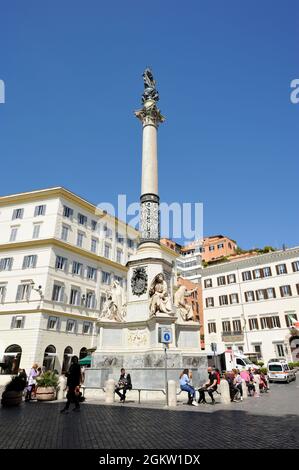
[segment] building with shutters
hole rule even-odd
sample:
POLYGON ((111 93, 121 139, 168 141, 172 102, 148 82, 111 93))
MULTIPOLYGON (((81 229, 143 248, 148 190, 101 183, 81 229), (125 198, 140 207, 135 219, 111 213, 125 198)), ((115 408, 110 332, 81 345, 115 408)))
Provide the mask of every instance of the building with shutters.
POLYGON ((299 318, 299 247, 292 248, 225 262, 204 268, 202 272, 202 277, 205 341, 206 349, 210 350, 210 343, 217 343, 217 352, 222 352, 226 349, 232 348, 245 352, 254 352, 264 361, 280 356, 286 357, 288 361, 299 361, 299 332, 294 325, 299 318))
POLYGON ((96 321, 105 299, 106 289, 116 280, 126 288, 126 263, 135 250, 137 241, 138 233, 134 228, 100 211, 97 207, 64 188, 59 187, 0 197, 0 373, 15 373, 19 367, 29 369, 34 362, 59 371, 67 369, 72 355, 83 357, 95 344, 95 338, 97 334, 96 321))

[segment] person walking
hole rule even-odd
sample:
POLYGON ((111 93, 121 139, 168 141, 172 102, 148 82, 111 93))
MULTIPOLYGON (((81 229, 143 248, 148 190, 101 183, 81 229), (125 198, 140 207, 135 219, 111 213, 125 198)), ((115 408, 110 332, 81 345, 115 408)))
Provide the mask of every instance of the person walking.
POLYGON ((191 380, 190 376, 189 369, 184 369, 180 375, 180 379, 179 381, 181 390, 184 391, 188 392, 188 405, 197 406, 198 406, 195 400, 195 390, 193 386, 191 384, 191 380))
POLYGON ((67 381, 67 401, 65 407, 59 412, 63 413, 68 412, 71 403, 73 402, 75 405, 74 411, 80 411, 80 406, 79 402, 80 394, 80 385, 82 382, 81 369, 79 363, 77 355, 72 357, 71 365, 67 374, 66 373, 67 381))
MULTIPOLYGON (((237 390, 239 391, 240 395, 240 401, 243 401, 243 393, 242 382, 242 378, 239 370, 236 370, 234 381, 234 384, 237 390)), ((237 401, 235 398, 234 399, 234 401, 237 401)))

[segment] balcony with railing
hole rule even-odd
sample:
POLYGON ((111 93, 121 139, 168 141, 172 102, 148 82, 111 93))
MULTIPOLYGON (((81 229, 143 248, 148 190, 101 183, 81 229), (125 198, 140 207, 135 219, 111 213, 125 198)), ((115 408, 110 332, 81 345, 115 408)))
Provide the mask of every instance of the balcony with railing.
POLYGON ((244 335, 243 331, 239 331, 237 330, 235 331, 222 331, 222 341, 227 342, 240 342, 244 341, 244 335))

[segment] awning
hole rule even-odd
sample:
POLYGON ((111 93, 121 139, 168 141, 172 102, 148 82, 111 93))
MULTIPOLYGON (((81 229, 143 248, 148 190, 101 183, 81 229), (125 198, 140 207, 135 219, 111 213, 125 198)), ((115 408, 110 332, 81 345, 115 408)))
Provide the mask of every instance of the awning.
POLYGON ((85 357, 80 360, 79 359, 79 364, 82 365, 91 365, 91 356, 87 356, 85 357))

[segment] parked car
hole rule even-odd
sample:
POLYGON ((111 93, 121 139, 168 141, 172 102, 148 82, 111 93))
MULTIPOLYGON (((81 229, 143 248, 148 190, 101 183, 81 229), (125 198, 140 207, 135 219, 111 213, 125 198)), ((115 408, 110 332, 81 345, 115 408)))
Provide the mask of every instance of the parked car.
POLYGON ((287 361, 283 358, 275 358, 268 361, 267 370, 268 379, 270 383, 275 381, 280 382, 284 382, 288 383, 293 380, 296 380, 296 376, 295 371, 289 368, 287 361))

